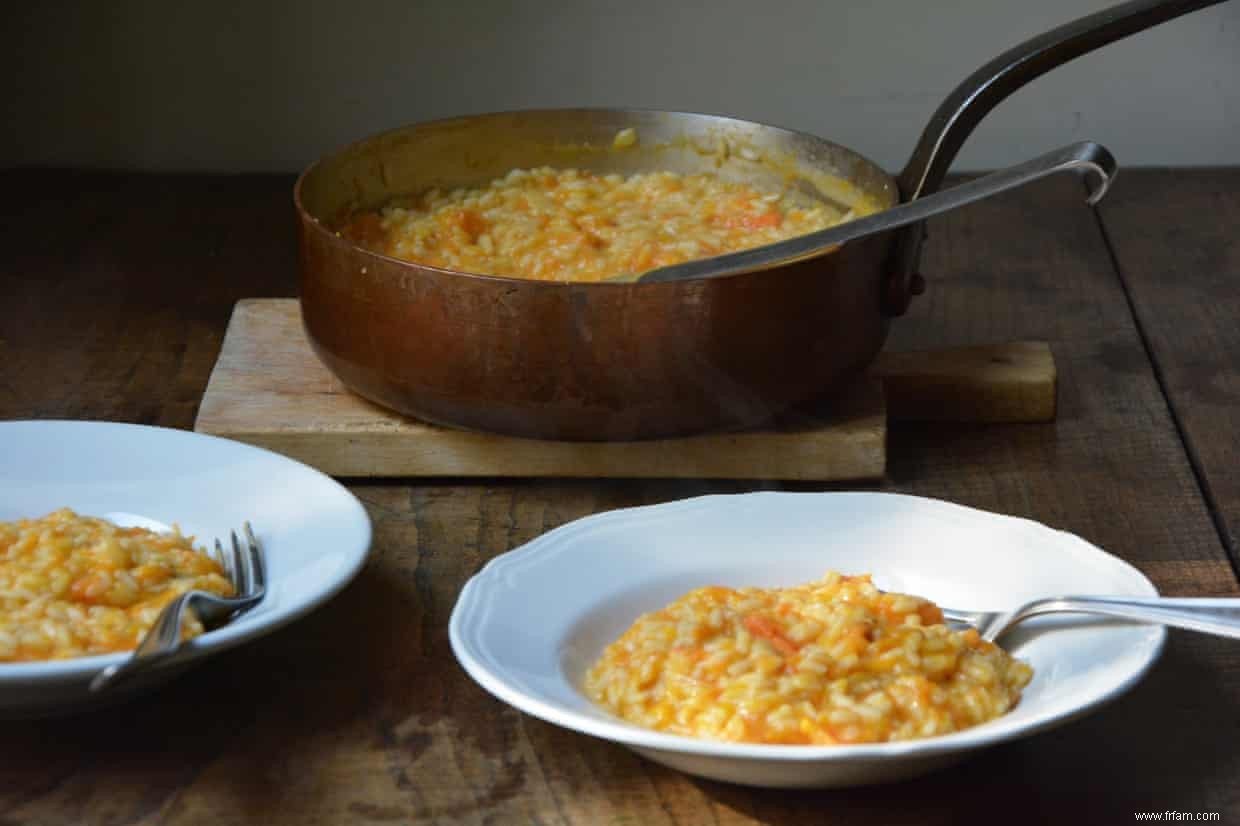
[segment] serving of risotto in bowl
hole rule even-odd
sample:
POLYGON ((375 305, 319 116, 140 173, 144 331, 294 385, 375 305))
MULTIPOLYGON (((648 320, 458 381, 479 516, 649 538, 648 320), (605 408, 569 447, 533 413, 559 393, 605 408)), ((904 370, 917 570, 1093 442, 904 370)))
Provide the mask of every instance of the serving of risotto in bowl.
POLYGON ((335 480, 288 458, 241 443, 185 431, 110 422, 72 421, 0 421, 0 604, 0 720, 78 712, 149 689, 211 655, 275 630, 329 599, 357 573, 369 550, 370 523, 359 501, 335 480), (252 611, 208 631, 192 615, 183 626, 184 645, 171 659, 104 692, 92 695, 88 684, 99 671, 126 658, 166 603, 189 588, 228 595, 233 587, 218 564, 204 550, 249 520, 263 549, 268 581, 267 595, 252 611))
MULTIPOLYGON (((49 661, 134 650, 165 606, 182 593, 195 589, 227 598, 237 595, 221 564, 177 529, 164 531, 78 514, 68 508, 60 508, 42 517, 0 522, 0 663, 49 661)), ((197 616, 189 610, 182 629, 183 640, 198 637, 205 631, 197 616)))
POLYGON ((464 669, 485 689, 524 712, 572 730, 620 743, 655 761, 699 776, 752 785, 779 787, 830 787, 884 782, 913 776, 958 761, 973 751, 1065 723, 1133 687, 1157 659, 1166 633, 1159 627, 1056 618, 1034 620, 1004 639, 1003 649, 980 640, 973 631, 944 626, 938 607, 997 609, 1047 595, 1071 592, 1156 595, 1151 582, 1128 564, 1077 537, 1037 523, 920 497, 867 493, 766 493, 706 497, 594 515, 558 528, 490 562, 463 589, 449 624, 452 647, 464 669))

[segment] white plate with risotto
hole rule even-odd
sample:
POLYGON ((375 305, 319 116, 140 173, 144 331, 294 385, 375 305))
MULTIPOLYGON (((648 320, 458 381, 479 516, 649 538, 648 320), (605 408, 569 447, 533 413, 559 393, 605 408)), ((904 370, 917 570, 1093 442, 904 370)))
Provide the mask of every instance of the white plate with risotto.
POLYGON ((1044 596, 1074 593, 1157 596, 1156 588, 1137 569, 1078 537, 1034 522, 924 498, 888 493, 763 493, 698 498, 595 515, 558 528, 488 563, 463 589, 450 620, 450 642, 461 665, 487 691, 528 714, 579 732, 618 742, 657 762, 695 775, 749 785, 776 787, 837 787, 894 781, 952 764, 975 750, 1051 728, 1081 716, 1134 686, 1157 660, 1167 633, 1161 627, 1075 617, 1031 619, 1004 638, 1003 653, 966 631, 946 630, 932 603, 963 609, 1004 609, 1044 596))
POLYGON ((342 589, 360 569, 368 553, 372 528, 360 501, 330 477, 281 455, 233 441, 179 430, 109 422, 69 421, 0 421, 0 635, 0 717, 17 718, 76 712, 111 702, 156 685, 204 657, 269 632, 310 611, 342 589), (268 594, 258 606, 229 624, 204 632, 187 622, 186 634, 196 634, 170 661, 100 694, 90 694, 88 684, 99 670, 128 656, 122 649, 141 635, 139 619, 151 619, 176 589, 229 586, 198 553, 247 521, 251 523, 265 554, 268 594), (178 529, 184 538, 141 533, 134 527, 159 533, 178 529))

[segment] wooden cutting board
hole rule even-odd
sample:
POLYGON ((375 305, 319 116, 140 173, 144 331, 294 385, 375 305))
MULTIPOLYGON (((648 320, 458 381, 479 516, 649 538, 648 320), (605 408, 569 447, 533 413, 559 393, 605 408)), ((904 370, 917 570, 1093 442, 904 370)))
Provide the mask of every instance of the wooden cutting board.
POLYGON ((333 475, 352 477, 411 476, 689 477, 800 480, 858 480, 882 477, 886 462, 886 431, 888 419, 926 419, 983 422, 1051 421, 1055 412, 1055 366, 1046 343, 1026 342, 925 353, 884 354, 862 381, 829 408, 801 411, 771 429, 663 440, 615 443, 544 441, 440 427, 401 416, 350 393, 315 357, 303 333, 297 299, 248 299, 237 303, 199 410, 194 430, 239 440, 282 453, 333 475))

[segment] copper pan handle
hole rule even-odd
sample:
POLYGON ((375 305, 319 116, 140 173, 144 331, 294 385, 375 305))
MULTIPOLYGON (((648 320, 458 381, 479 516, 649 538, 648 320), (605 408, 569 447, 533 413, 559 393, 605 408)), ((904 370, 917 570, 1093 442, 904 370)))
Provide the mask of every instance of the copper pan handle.
MULTIPOLYGON (((943 101, 926 126, 898 180, 902 200, 909 201, 937 191, 962 145, 982 118, 1009 95, 1049 71, 1095 49, 1180 16, 1222 2, 1218 0, 1133 0, 1059 26, 1010 49, 972 73, 943 101)), ((913 288, 925 226, 917 225, 903 231, 889 266, 890 275, 884 291, 884 311, 891 315, 901 315, 907 308, 913 293, 919 290, 913 288)))

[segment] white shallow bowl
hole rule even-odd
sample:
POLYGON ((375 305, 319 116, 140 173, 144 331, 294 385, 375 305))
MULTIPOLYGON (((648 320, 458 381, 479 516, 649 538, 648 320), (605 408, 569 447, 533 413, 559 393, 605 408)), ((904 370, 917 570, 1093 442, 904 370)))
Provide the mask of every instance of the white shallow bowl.
POLYGON ((1004 645, 1036 669, 1018 707, 996 721, 951 735, 905 742, 849 746, 789 746, 723 743, 663 734, 628 724, 593 704, 580 689, 585 671, 640 614, 660 608, 690 589, 707 585, 783 586, 819 579, 829 568, 848 574, 872 573, 881 588, 921 595, 955 608, 999 609, 1044 596, 1069 593, 1156 595, 1155 587, 1135 568, 1077 537, 1036 523, 925 498, 883 493, 764 493, 712 496, 600 514, 569 523, 493 560, 465 585, 450 619, 450 642, 461 665, 484 689, 528 714, 580 732, 620 743, 655 761, 695 775, 742 784, 773 787, 834 787, 895 781, 953 763, 974 750, 1044 730, 1080 716, 1135 685, 1157 659, 1166 636, 1163 627, 1058 618, 1027 621, 1004 645))
POLYGON ((175 524, 204 548, 249 520, 265 552, 269 591, 261 604, 234 622, 193 639, 171 662, 99 695, 89 694, 88 682, 101 669, 126 657, 125 653, 37 663, 0 664, 0 717, 30 717, 84 710, 152 687, 199 659, 278 628, 326 601, 352 579, 367 558, 371 535, 370 521, 358 500, 330 477, 278 454, 233 441, 185 431, 109 422, 63 421, 0 422, 0 521, 42 516, 62 506, 124 524, 161 529, 175 524))

